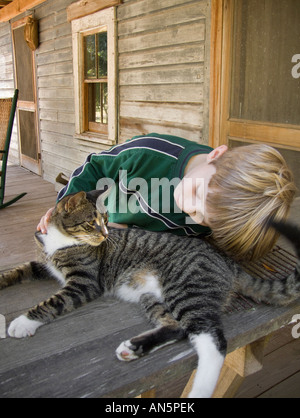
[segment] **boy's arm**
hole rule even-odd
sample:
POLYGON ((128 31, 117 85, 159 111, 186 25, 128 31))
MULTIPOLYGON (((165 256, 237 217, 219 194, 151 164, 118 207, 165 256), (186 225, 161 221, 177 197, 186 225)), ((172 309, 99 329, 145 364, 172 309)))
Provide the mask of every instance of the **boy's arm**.
POLYGON ((98 155, 94 154, 90 154, 84 164, 78 168, 73 172, 71 177, 67 185, 59 192, 58 196, 57 201, 60 201, 64 196, 82 191, 86 191, 87 192, 96 189, 96 184, 100 178, 110 177, 109 168, 109 164, 106 162, 107 158, 101 157, 101 154, 98 155))

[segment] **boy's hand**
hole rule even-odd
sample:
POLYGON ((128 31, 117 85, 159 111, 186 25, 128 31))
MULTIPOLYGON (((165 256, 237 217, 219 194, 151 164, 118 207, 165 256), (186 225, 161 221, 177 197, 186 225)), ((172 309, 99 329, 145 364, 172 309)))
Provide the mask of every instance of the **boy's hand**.
POLYGON ((111 227, 117 228, 120 229, 127 229, 128 227, 128 225, 126 224, 108 223, 108 226, 111 227))
POLYGON ((41 219, 38 225, 37 226, 37 231, 41 231, 42 234, 47 234, 48 224, 52 213, 54 209, 54 207, 50 209, 49 209, 46 213, 41 219))

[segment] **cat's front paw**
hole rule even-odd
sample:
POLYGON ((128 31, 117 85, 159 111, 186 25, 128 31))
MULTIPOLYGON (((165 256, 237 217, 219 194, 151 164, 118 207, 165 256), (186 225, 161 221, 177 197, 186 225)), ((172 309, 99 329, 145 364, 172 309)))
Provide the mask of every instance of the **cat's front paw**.
POLYGON ((29 336, 33 336, 38 328, 43 325, 43 323, 38 321, 28 319, 25 315, 21 315, 21 316, 15 319, 10 325, 8 329, 8 333, 10 337, 17 338, 24 338, 29 336))
POLYGON ((137 347, 132 344, 130 340, 129 340, 122 342, 116 351, 116 354, 119 360, 128 362, 131 361, 138 359, 141 355, 143 353, 139 353, 136 351, 137 347))

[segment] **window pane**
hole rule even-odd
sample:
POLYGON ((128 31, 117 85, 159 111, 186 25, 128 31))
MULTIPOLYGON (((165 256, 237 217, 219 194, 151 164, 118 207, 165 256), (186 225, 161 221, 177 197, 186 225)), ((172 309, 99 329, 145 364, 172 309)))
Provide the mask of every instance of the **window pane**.
POLYGON ((108 113, 108 94, 107 83, 90 83, 88 86, 88 118, 89 122, 93 122, 103 124, 107 124, 108 122, 107 111, 108 113))
POLYGON ((85 37, 84 47, 85 51, 85 79, 90 79, 95 78, 97 77, 96 66, 96 39, 95 35, 90 35, 85 37))
POLYGON ((35 113, 30 111, 20 110, 19 113, 20 135, 21 137, 21 150, 22 154, 36 160, 38 159, 37 150, 37 142, 35 124, 35 113))
POLYGON ((98 78, 107 77, 107 32, 103 32, 98 34, 97 35, 98 56, 98 78))
POLYGON ((300 48, 299 44, 300 34, 300 0, 295 0, 236 0, 235 5, 235 15, 233 51, 233 73, 230 116, 234 118, 265 122, 300 125, 300 114, 299 110, 300 96, 300 48))

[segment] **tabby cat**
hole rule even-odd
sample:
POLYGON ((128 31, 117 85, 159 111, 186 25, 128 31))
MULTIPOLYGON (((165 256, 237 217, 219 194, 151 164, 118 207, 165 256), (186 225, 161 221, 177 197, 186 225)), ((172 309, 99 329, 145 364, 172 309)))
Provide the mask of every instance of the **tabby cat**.
MULTIPOLYGON (((232 290, 265 302, 285 305, 300 296, 300 262, 292 274, 284 280, 264 280, 252 278, 234 261, 217 250, 203 239, 178 237, 168 233, 155 233, 137 229, 116 229, 107 227, 108 217, 104 204, 106 195, 96 191, 88 193, 82 192, 66 197, 58 203, 50 221, 47 235, 36 233, 36 240, 44 255, 45 262, 32 262, 0 275, 0 289, 27 280, 57 279, 62 285, 61 291, 14 320, 9 326, 8 333, 11 337, 21 338, 34 335, 39 327, 97 298, 107 292, 112 292, 122 300, 139 303, 156 328, 121 343, 115 352, 121 361, 131 361, 160 346, 188 337, 199 355, 198 369, 190 397, 210 397, 213 393, 226 353, 227 342, 224 336, 221 318, 222 309, 227 303, 232 290)), ((297 250, 300 257, 299 231, 284 225, 283 232, 298 244, 297 250)))

